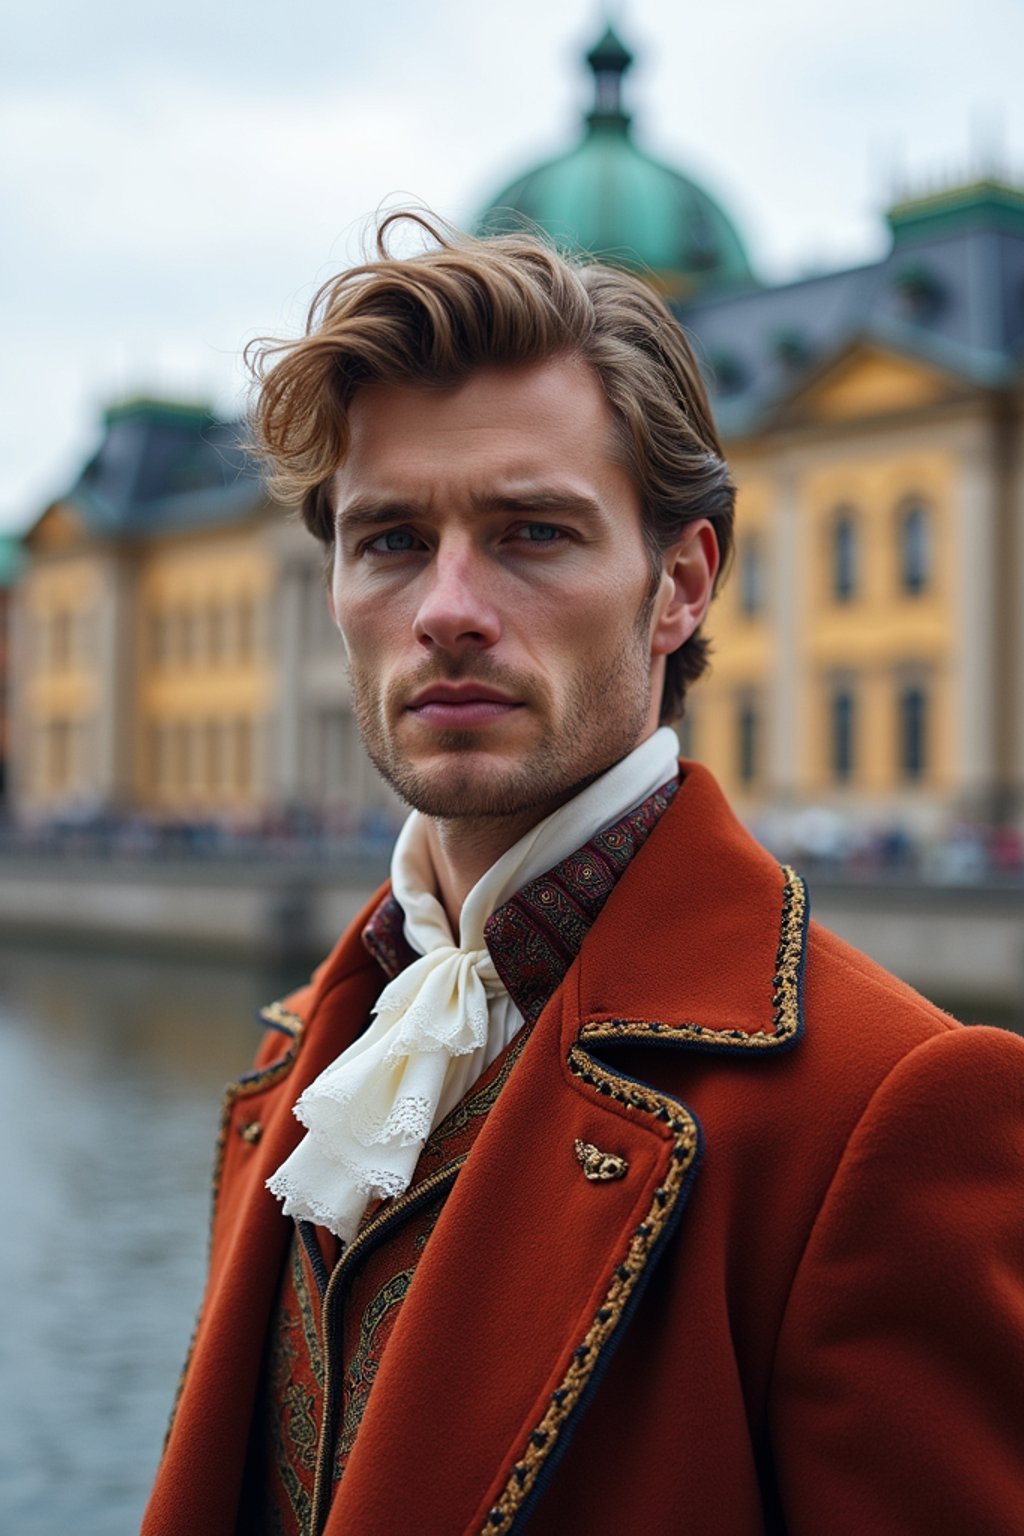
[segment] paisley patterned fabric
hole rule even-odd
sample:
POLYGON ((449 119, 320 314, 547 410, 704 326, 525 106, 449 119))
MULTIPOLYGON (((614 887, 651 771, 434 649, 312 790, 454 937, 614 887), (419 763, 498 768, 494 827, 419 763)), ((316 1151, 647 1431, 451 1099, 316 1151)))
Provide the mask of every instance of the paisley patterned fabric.
MULTIPOLYGON (((647 838, 679 787, 676 779, 660 787, 646 801, 544 875, 527 884, 492 914, 485 926, 486 943, 498 973, 525 1019, 535 1019, 561 982, 618 879, 647 838)), ((363 941, 391 980, 417 957, 404 935, 402 909, 390 894, 381 902, 363 932, 363 941)))
MULTIPOLYGON (((324 1293, 343 1246, 326 1230, 298 1222, 280 1286, 264 1362, 246 1479, 246 1503, 239 1529, 256 1536, 303 1536, 308 1529, 325 1397, 324 1326, 342 1343, 331 1370, 340 1372, 342 1385, 333 1432, 331 1471, 335 1483, 343 1476, 380 1364, 423 1251, 452 1185, 444 1181, 435 1199, 409 1203, 408 1214, 396 1217, 383 1239, 350 1265, 343 1284, 333 1287, 330 1318, 323 1318, 324 1293)), ((674 780, 552 870, 525 886, 489 918, 484 933, 494 964, 525 1020, 524 1026, 425 1143, 403 1205, 425 1183, 461 1166, 520 1054, 541 1010, 560 984, 614 886, 671 801, 678 785, 674 780)), ((404 936, 402 910, 391 896, 384 898, 363 933, 364 942, 390 980, 416 958, 404 936)), ((363 1231, 391 1204, 379 1200, 365 1211, 363 1231)))

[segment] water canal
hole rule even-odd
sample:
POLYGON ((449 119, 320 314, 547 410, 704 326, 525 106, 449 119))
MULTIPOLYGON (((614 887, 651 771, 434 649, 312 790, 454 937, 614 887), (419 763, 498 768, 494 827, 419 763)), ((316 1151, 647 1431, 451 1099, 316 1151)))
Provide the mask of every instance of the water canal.
POLYGON ((0 1530, 19 1536, 128 1536, 137 1531, 199 1299, 205 1256, 210 1165, 223 1083, 247 1065, 259 1033, 254 1010, 301 979, 238 967, 0 947, 0 1164, 2 1176, 0 1287, 5 1300, 0 1342, 0 1530))

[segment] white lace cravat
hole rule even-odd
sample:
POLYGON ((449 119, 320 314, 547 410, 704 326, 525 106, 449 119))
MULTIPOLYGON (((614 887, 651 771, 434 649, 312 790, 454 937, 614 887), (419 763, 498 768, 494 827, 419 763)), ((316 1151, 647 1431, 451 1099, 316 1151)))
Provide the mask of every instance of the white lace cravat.
POLYGON ((370 1199, 400 1195, 409 1185, 424 1141, 519 1029, 523 1020, 498 975, 483 940, 489 915, 519 889, 560 862, 606 826, 619 819, 675 775, 678 745, 673 731, 662 728, 567 804, 533 828, 491 867, 467 896, 461 914, 458 946, 436 895, 425 818, 413 811, 401 831, 392 860, 392 890, 405 915, 405 937, 422 955, 382 990, 371 1025, 303 1092, 293 1110, 308 1134, 267 1183, 289 1215, 323 1224, 344 1241, 351 1242, 370 1199))

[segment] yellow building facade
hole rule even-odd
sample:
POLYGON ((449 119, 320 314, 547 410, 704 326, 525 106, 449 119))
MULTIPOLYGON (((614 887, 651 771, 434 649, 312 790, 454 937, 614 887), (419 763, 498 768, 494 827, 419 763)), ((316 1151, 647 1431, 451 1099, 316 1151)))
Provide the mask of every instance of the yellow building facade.
POLYGON ((1020 673, 1012 666, 1014 619, 995 600, 1000 580, 1019 581, 1019 550, 1011 519, 997 514, 1021 496, 1012 467, 998 451, 998 424, 989 398, 957 381, 872 351, 810 385, 766 431, 728 444, 738 490, 736 561, 708 622, 715 646, 712 675, 694 691, 686 731, 689 746, 712 765, 741 809, 752 815, 771 806, 823 805, 858 816, 889 817, 926 829, 959 813, 992 815, 1012 800, 1020 778, 1009 729, 1021 713, 1020 673))
POLYGON ((249 813, 267 803, 264 757, 276 689, 276 670, 269 631, 273 570, 262 542, 260 516, 219 532, 185 533, 133 547, 97 540, 75 506, 58 503, 45 514, 29 538, 27 567, 19 587, 15 649, 17 710, 15 796, 21 812, 33 816, 113 807, 182 814, 249 813))
POLYGON ((238 423, 219 422, 204 408, 143 399, 110 408, 98 448, 69 493, 43 511, 24 539, 25 560, 13 591, 10 798, 16 814, 29 821, 137 814, 163 821, 221 820, 244 826, 294 811, 327 813, 341 830, 357 831, 370 818, 395 820, 396 802, 365 756, 354 720, 340 639, 329 619, 319 548, 296 520, 267 498, 238 423))
POLYGON ((137 575, 135 629, 136 654, 133 799, 141 807, 159 812, 244 815, 268 803, 266 761, 276 699, 276 666, 273 655, 272 606, 276 573, 258 524, 200 535, 181 535, 148 550, 137 575))

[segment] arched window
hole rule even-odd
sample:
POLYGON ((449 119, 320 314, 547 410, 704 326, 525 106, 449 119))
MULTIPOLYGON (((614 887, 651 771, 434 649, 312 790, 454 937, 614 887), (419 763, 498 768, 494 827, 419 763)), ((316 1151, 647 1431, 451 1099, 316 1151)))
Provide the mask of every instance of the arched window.
POLYGON ((832 778, 839 783, 845 783, 852 778, 855 768, 855 745, 856 709, 854 692, 849 685, 844 684, 837 687, 833 692, 831 702, 831 758, 832 778))
POLYGON ((761 539, 755 534, 749 534, 740 541, 739 553, 740 603, 742 613, 747 617, 756 617, 764 608, 764 566, 761 539))
POLYGON ((916 499, 906 503, 900 510, 898 527, 900 582, 901 590, 908 595, 916 595, 926 590, 930 583, 932 562, 932 521, 928 507, 916 499))
POLYGON ((927 745, 928 699, 927 690, 919 683, 902 688, 899 698, 899 722, 900 768, 904 780, 915 782, 921 780, 927 772, 927 745))
POLYGON ((833 596, 837 602, 848 602, 856 595, 859 573, 858 526, 856 516, 850 508, 842 507, 835 514, 832 530, 832 584, 833 596))

